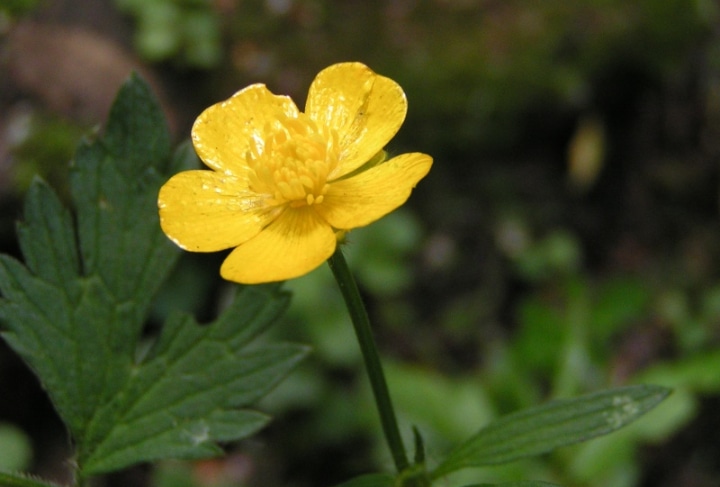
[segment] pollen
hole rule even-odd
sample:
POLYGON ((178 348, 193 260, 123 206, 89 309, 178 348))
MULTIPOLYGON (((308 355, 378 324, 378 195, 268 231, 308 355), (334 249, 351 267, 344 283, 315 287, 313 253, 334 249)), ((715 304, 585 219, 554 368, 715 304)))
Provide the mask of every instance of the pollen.
POLYGON ((328 178, 338 164, 338 135, 329 129, 322 130, 303 113, 297 117, 281 117, 264 127, 264 141, 251 145, 246 157, 250 171, 249 180, 249 189, 256 194, 264 195, 270 205, 281 205, 288 204, 293 207, 308 206, 322 204, 329 187, 328 178))

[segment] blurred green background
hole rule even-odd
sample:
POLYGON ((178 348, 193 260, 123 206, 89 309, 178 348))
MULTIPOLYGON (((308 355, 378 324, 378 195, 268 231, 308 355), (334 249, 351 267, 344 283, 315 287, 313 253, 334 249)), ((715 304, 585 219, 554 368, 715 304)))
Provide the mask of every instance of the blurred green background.
MULTIPOLYGON (((25 188, 38 173, 65 195, 68 163, 81 136, 97 131, 120 84, 133 68, 150 80, 163 103, 178 144, 187 138, 195 115, 249 83, 264 82, 276 93, 291 94, 301 107, 312 76, 332 62, 358 60, 401 83, 410 101, 407 121, 389 147, 390 152, 420 151, 434 155, 435 165, 405 207, 367 228, 351 232, 348 253, 370 310, 405 432, 416 424, 426 439, 430 461, 496 416, 545 401, 618 385, 647 382, 675 387, 675 394, 648 417, 615 435, 510 466, 463 472, 444 485, 531 478, 573 487, 718 487, 720 481, 720 228, 718 219, 720 144, 720 8, 714 0, 388 0, 11 0, 0 5, 0 251, 17 255, 14 230, 25 188)), ((286 283, 295 296, 290 312, 269 338, 305 342, 315 347, 312 357, 262 404, 276 419, 260 436, 229 447, 226 458, 197 463, 163 462, 154 469, 144 465, 106 478, 104 485, 173 487, 288 486, 329 486, 364 472, 392 467, 383 444, 352 330, 328 268, 286 283)), ((5 345, 0 343, 0 468, 28 470, 63 481, 70 448, 60 425, 34 377, 5 345)), ((229 292, 217 274, 222 255, 185 255, 157 304, 151 322, 158 323, 170 308, 183 308, 209 319, 229 292)))

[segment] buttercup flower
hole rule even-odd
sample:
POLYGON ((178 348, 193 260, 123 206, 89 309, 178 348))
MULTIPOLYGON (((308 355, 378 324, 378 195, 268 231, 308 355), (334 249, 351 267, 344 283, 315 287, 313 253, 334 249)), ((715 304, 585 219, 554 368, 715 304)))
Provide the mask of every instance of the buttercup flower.
POLYGON ((421 153, 402 154, 385 161, 384 147, 397 132, 406 115, 407 103, 401 87, 391 79, 378 75, 361 63, 340 63, 320 71, 311 85, 303 114, 289 97, 272 94, 262 83, 248 86, 225 101, 209 107, 198 117, 192 129, 192 140, 199 157, 211 170, 184 171, 174 176, 160 189, 158 205, 162 230, 178 245, 189 251, 210 252, 234 248, 221 266, 221 274, 225 279, 247 284, 285 280, 305 274, 319 266, 335 252, 338 234, 373 222, 400 206, 407 200, 413 187, 427 174, 432 164, 432 157, 421 153))

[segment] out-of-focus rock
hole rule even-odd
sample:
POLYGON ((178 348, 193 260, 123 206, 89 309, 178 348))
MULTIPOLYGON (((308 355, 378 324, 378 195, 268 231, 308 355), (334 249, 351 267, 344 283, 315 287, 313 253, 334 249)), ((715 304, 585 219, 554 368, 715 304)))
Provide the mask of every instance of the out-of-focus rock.
POLYGON ((172 131, 175 119, 170 112, 168 105, 162 101, 162 90, 152 75, 129 53, 120 46, 96 33, 78 27, 26 21, 13 26, 6 39, 4 59, 11 89, 40 101, 50 111, 81 122, 91 124, 103 122, 106 118, 111 104, 119 87, 132 71, 139 72, 153 87, 154 91, 161 99, 172 131))

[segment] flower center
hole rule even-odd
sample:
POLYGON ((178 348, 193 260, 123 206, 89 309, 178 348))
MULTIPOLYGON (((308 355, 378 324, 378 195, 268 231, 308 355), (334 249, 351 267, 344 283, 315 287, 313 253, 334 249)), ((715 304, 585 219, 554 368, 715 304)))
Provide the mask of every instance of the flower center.
POLYGON ((306 115, 301 113, 297 118, 280 117, 273 122, 267 124, 264 130, 264 140, 257 139, 250 149, 247 158, 250 169, 250 189, 256 193, 268 195, 271 205, 289 204, 293 207, 297 207, 322 203, 329 186, 327 181, 329 176, 337 166, 338 136, 334 130, 324 134, 306 115))

